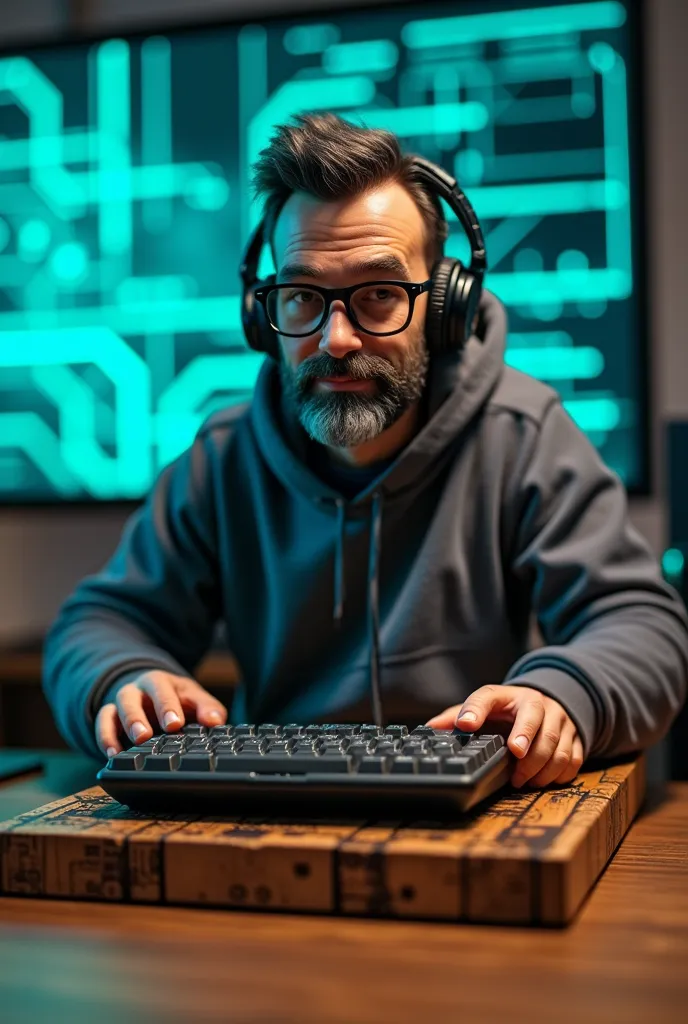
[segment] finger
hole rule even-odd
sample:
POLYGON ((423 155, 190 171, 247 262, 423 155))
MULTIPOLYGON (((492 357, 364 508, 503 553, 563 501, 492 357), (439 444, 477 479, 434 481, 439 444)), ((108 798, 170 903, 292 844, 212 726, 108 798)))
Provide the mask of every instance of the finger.
POLYGON ((455 723, 459 728, 473 732, 478 730, 492 711, 499 706, 513 703, 513 695, 502 686, 486 685, 471 693, 463 704, 455 723))
MULTIPOLYGON (((517 787, 532 779, 545 765, 552 757, 560 742, 566 714, 560 706, 551 702, 546 708, 539 728, 526 753, 517 764, 512 775, 512 784, 517 787)), ((512 735, 509 739, 508 744, 514 744, 513 748, 516 752, 520 749, 516 744, 517 737, 530 731, 532 719, 528 719, 524 724, 518 723, 518 714, 512 735)))
MULTIPOLYGON (((541 728, 546 714, 546 705, 542 695, 529 697, 518 704, 513 726, 508 736, 507 743, 508 749, 520 759, 525 758, 538 732, 541 728)), ((562 721, 565 714, 562 708, 552 702, 553 709, 559 709, 552 713, 558 714, 562 721)))
POLYGON ((531 785, 539 787, 548 785, 556 780, 568 767, 571 762, 573 742, 577 731, 573 722, 569 719, 564 725, 559 742, 551 757, 540 771, 529 780, 531 785))
POLYGON ((451 729, 455 726, 458 715, 462 708, 462 704, 457 704, 446 709, 436 716, 425 723, 427 727, 442 729, 442 728, 451 729))
POLYGON ((173 732, 180 730, 185 722, 185 715, 177 691, 184 678, 163 671, 155 670, 143 673, 137 683, 142 692, 148 695, 152 701, 158 722, 163 730, 173 732))
POLYGON ((584 754, 583 745, 579 735, 576 731, 573 742, 571 759, 558 778, 554 780, 557 784, 570 783, 575 779, 579 772, 584 760, 584 754))
POLYGON ((225 705, 213 696, 194 680, 186 679, 178 684, 177 693, 183 707, 193 711, 197 722, 206 726, 210 726, 227 723, 228 711, 225 705))
POLYGON ((143 694, 138 684, 132 683, 122 687, 116 694, 116 703, 118 714, 124 730, 134 743, 142 742, 153 735, 153 729, 143 709, 143 694))
POLYGON ((122 751, 123 747, 119 741, 119 718, 116 703, 107 703, 101 707, 96 717, 95 724, 96 741, 99 747, 108 758, 113 756, 122 751))

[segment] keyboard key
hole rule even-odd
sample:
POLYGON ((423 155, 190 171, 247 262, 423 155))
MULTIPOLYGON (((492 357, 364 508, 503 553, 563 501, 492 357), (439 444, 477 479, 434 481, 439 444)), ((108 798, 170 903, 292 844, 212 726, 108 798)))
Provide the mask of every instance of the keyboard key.
POLYGON ((435 774, 439 773, 441 760, 439 757, 431 756, 426 756, 419 759, 418 767, 421 774, 435 774))
POLYGON ((144 754, 140 752, 129 751, 121 752, 109 760, 109 769, 117 771, 128 771, 141 769, 144 763, 144 754))
POLYGON ((175 770, 179 768, 180 760, 180 756, 178 752, 168 754, 163 753, 157 754, 150 754, 145 757, 144 771, 160 771, 162 772, 175 770))
POLYGON ((238 737, 239 736, 250 736, 254 735, 254 729, 255 727, 251 724, 242 723, 237 725, 233 727, 233 734, 238 737))
POLYGON ((451 757, 443 758, 441 764, 441 772, 444 774, 465 775, 469 775, 471 771, 471 761, 469 757, 451 757))
POLYGON ((260 724, 257 729, 257 733, 259 736, 280 735, 282 727, 280 725, 272 724, 260 724))
POLYGON ((395 738, 401 738, 408 735, 408 728, 404 725, 391 725, 386 727, 385 731, 385 735, 395 738))
POLYGON ((230 736, 234 733, 234 727, 230 725, 220 725, 211 727, 209 731, 209 737, 230 736))
POLYGON ((183 734, 192 736, 203 735, 207 733, 206 727, 198 723, 189 723, 184 726, 182 730, 183 734))
POLYGON ((303 733, 303 726, 295 723, 290 723, 292 724, 285 725, 282 730, 282 736, 289 737, 296 736, 303 733))
POLYGON ((214 755, 210 752, 201 752, 197 751, 183 754, 180 760, 180 770, 185 771, 202 771, 207 772, 213 769, 215 760, 214 755))
POLYGON ((435 730, 430 727, 426 726, 418 726, 413 729, 410 735, 414 737, 417 736, 430 736, 435 734, 435 730))
POLYGON ((391 759, 386 756, 369 755, 362 758, 359 763, 358 768, 359 773, 366 774, 383 774, 387 772, 391 759))
POLYGON ((417 759, 410 756, 398 755, 392 762, 390 769, 392 774, 415 774, 417 770, 417 759))

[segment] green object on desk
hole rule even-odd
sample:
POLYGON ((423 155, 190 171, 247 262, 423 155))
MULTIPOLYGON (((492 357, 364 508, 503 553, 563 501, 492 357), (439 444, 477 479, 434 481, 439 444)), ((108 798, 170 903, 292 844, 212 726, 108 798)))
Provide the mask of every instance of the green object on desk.
POLYGON ((33 773, 38 771, 42 772, 44 767, 42 760, 34 755, 27 754, 20 751, 14 751, 0 750, 0 782, 11 778, 15 778, 22 775, 33 773))

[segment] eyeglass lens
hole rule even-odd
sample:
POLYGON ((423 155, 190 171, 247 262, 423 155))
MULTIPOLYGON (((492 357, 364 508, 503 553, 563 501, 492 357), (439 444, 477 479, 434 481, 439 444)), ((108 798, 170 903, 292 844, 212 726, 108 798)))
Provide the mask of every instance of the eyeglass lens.
MULTIPOLYGON (((401 286, 386 285, 363 285, 350 295, 350 308, 359 326, 374 333, 385 333, 402 329, 408 317, 410 301, 408 293, 401 286)), ((303 286, 294 286, 287 288, 275 288, 267 294, 267 307, 269 318, 276 329, 287 334, 307 336, 320 328, 325 306, 324 296, 303 286)))

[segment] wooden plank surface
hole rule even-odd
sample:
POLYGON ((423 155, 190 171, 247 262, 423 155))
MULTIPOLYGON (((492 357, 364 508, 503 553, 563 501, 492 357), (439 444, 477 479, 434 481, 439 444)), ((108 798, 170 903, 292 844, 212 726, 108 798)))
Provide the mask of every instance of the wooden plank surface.
POLYGON ((571 785, 543 790, 506 791, 454 824, 350 821, 311 823, 287 820, 196 818, 169 815, 154 819, 120 805, 96 786, 0 823, 0 891, 5 894, 152 902, 483 922, 564 924, 570 921, 614 852, 641 805, 645 788, 645 758, 640 758, 581 773, 571 785))
MULTIPOLYGON (((145 1020, 147 1024, 184 1024, 195 1020, 309 1024, 418 1020, 432 1016, 528 1024, 555 1019, 560 1024, 619 1022, 626 1024, 684 1024, 688 994, 688 783, 651 787, 640 814, 570 927, 557 929, 283 913, 273 914, 193 907, 0 896, 0 1005, 3 1024, 48 1020, 82 1024, 145 1020)), ((51 758, 46 774, 46 794, 59 792, 57 772, 51 758)))

